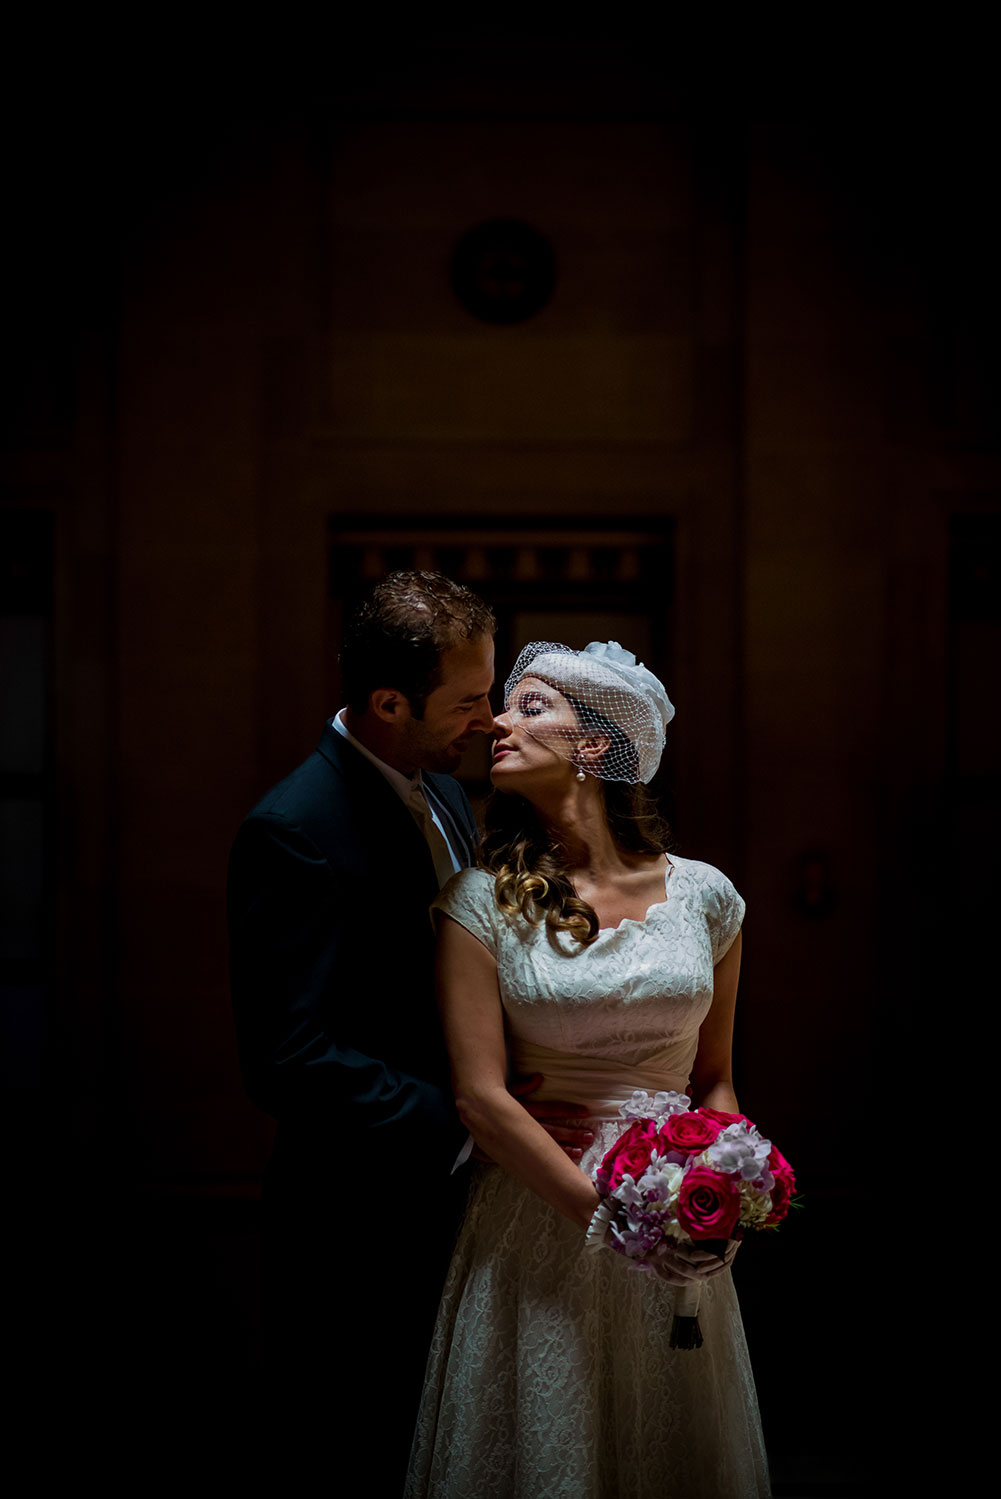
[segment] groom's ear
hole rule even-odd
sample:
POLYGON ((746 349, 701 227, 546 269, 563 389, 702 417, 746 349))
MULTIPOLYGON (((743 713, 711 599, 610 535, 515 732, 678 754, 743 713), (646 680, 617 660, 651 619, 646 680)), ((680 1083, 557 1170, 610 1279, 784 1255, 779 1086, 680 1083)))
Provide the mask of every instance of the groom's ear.
POLYGON ((398 723, 410 717, 410 704, 406 697, 396 689, 383 688, 374 690, 369 696, 369 707, 378 719, 388 724, 398 723))

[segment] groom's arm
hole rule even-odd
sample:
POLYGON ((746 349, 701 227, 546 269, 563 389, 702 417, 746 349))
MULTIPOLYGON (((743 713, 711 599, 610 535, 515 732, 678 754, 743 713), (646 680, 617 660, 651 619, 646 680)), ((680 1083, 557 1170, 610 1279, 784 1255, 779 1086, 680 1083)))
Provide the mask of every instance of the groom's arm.
MULTIPOLYGON (((355 905, 344 879, 301 830, 277 818, 255 817, 242 824, 231 855, 228 894, 231 987, 244 1077, 251 1097, 265 1112, 322 1134, 378 1128, 387 1131, 387 1145, 397 1128, 406 1128, 408 1147, 428 1151, 447 1171, 464 1137, 449 1091, 350 1044, 350 1017, 359 1003, 380 1003, 377 985, 368 998, 351 992, 361 936, 350 920, 355 905)), ((370 960, 380 966, 389 953, 375 953, 370 960)))

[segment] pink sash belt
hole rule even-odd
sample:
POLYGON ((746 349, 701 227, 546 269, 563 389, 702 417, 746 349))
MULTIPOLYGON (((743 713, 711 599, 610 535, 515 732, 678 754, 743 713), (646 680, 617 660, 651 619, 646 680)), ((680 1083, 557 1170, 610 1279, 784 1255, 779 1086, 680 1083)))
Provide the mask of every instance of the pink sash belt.
POLYGON ((519 1075, 541 1073, 544 1080, 532 1097, 541 1101, 554 1099, 585 1104, 593 1118, 619 1118, 619 1104, 628 1101, 635 1090, 644 1089, 651 1095, 658 1091, 687 1092, 691 1067, 697 1046, 697 1036, 655 1052, 642 1062, 633 1065, 616 1059, 564 1053, 515 1039, 510 1044, 512 1070, 519 1075))

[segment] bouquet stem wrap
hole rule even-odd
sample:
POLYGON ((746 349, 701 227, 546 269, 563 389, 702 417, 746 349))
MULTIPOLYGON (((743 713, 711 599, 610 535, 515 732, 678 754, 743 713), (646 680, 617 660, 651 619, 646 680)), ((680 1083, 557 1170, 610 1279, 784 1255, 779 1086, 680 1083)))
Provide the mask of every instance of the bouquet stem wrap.
MULTIPOLYGON (((671 1348, 694 1349, 701 1347, 704 1341, 698 1317, 703 1287, 699 1281, 675 1289, 675 1307, 670 1342, 671 1348)), ((731 1241, 723 1240, 707 1240, 701 1242, 700 1247, 716 1254, 723 1259, 731 1241)))
POLYGON ((675 1308, 670 1339, 671 1348, 694 1349, 702 1346, 703 1338, 698 1318, 699 1307, 701 1300, 702 1286, 696 1282, 676 1289, 675 1296, 675 1308))

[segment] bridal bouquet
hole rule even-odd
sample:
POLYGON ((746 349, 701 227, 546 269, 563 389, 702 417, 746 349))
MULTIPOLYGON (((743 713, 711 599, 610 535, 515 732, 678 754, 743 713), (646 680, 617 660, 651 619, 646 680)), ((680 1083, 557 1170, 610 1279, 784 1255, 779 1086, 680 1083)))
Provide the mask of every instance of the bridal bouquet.
MULTIPOLYGON (((744 1116, 706 1108, 691 1110, 689 1097, 672 1091, 650 1094, 640 1089, 619 1110, 631 1122, 596 1170, 595 1182, 602 1199, 587 1233, 587 1247, 594 1250, 607 1244, 631 1260, 636 1269, 656 1270, 658 1260, 665 1259, 671 1240, 697 1245, 723 1256, 729 1240, 741 1239, 746 1231, 777 1226, 786 1216, 795 1186, 794 1171, 776 1147, 744 1116)), ((698 1282, 678 1289, 671 1345, 687 1349, 702 1346, 697 1310, 702 1286, 698 1282)))

